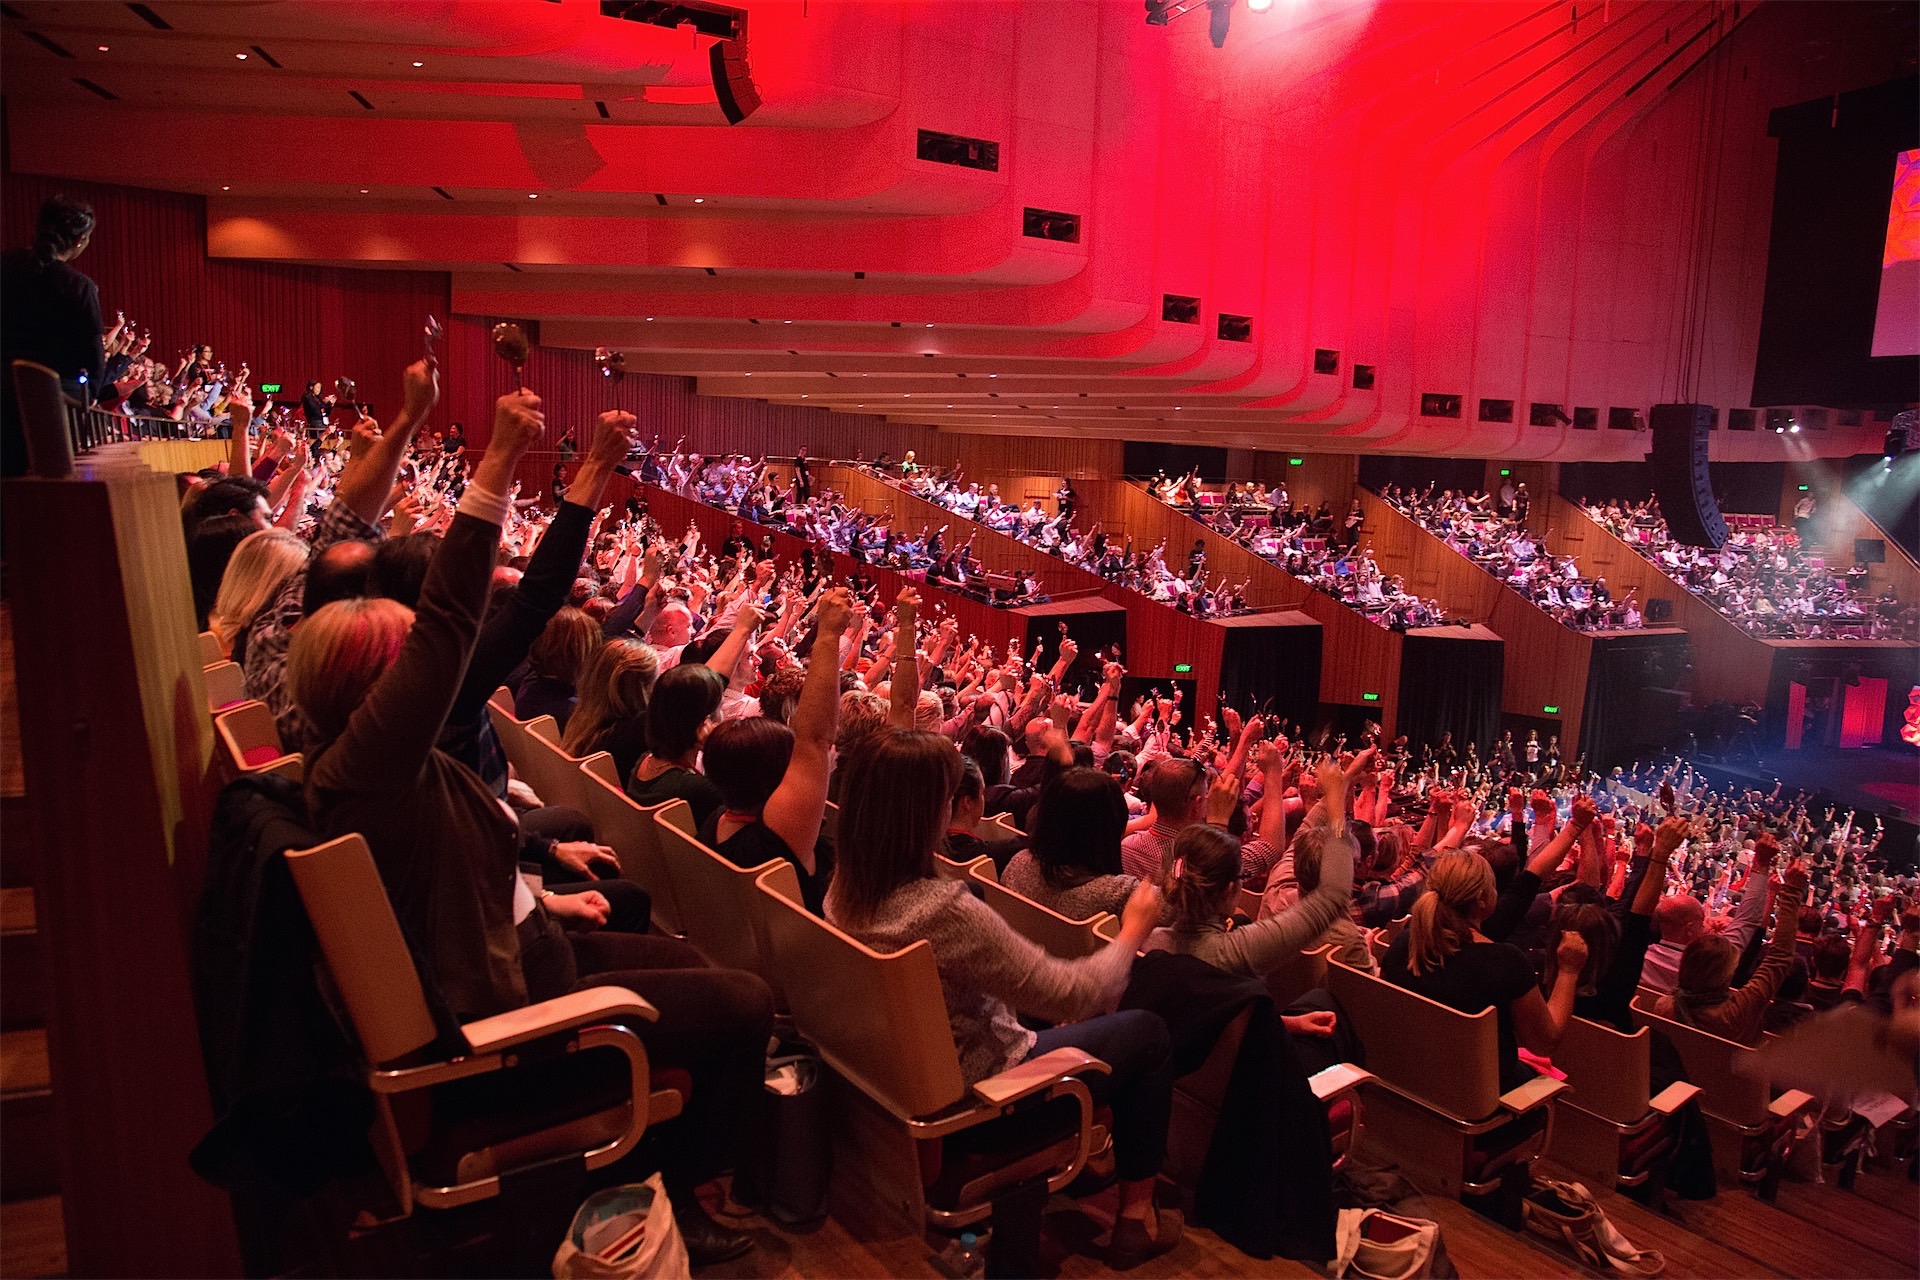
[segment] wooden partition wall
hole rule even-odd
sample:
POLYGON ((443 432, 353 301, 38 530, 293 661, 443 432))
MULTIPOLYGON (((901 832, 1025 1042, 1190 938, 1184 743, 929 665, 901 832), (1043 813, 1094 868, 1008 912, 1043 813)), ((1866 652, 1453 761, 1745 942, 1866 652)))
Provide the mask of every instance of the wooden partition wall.
POLYGON ((1085 521, 1098 520, 1112 535, 1133 537, 1139 546, 1167 540, 1169 560, 1183 556, 1196 538, 1204 541, 1210 569, 1226 572, 1232 580, 1249 579, 1248 598, 1255 606, 1299 609, 1320 623, 1324 633, 1318 699, 1323 704, 1349 705, 1366 711, 1390 738, 1395 733, 1403 638, 1179 511, 1150 496, 1139 484, 1120 480, 1075 481, 1085 521), (1367 693, 1379 694, 1376 701, 1363 700, 1367 693))
POLYGON ((1616 601, 1634 587, 1643 610, 1651 599, 1662 598, 1672 601, 1672 623, 1688 632, 1692 651, 1693 678, 1691 693, 1696 704, 1703 706, 1722 699, 1766 704, 1774 648, 1766 641, 1749 635, 1703 601, 1673 581, 1631 546, 1589 517, 1575 502, 1553 493, 1547 543, 1550 553, 1575 556, 1583 576, 1604 577, 1616 601))
POLYGON ((975 549, 984 565, 1031 570, 1052 595, 1088 589, 1128 609, 1126 663, 1131 676, 1160 680, 1191 680, 1195 687, 1195 718, 1212 714, 1218 699, 1224 632, 1220 625, 1195 618, 976 523, 865 473, 845 466, 814 467, 815 483, 844 491, 853 504, 872 511, 889 511, 903 526, 916 531, 920 523, 950 524, 949 538, 961 541, 976 530, 975 549), (1175 672, 1183 664, 1192 670, 1175 672))
POLYGON ((235 1276, 241 1265, 227 1196, 192 1173, 187 1156, 213 1123, 190 982, 188 938, 204 870, 214 788, 213 747, 174 478, 145 468, 134 446, 115 446, 86 461, 71 481, 6 480, 4 505, 22 753, 31 833, 8 856, 32 859, 38 924, 48 963, 48 1033, 68 1269, 74 1275, 235 1276))

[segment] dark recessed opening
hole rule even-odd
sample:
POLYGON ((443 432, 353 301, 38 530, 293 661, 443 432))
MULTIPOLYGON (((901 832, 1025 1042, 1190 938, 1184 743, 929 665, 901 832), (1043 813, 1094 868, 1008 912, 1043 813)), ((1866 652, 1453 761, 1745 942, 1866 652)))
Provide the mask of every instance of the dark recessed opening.
POLYGON ((1366 390, 1373 389, 1375 385, 1375 367, 1367 364, 1354 364, 1353 369, 1352 385, 1355 389, 1366 390))
POLYGON ((999 143, 921 129, 917 135, 916 157, 920 160, 992 172, 998 172, 999 143))
POLYGON ((1570 422, 1561 405, 1551 403, 1533 402, 1530 406, 1529 424, 1535 427, 1553 427, 1559 425, 1568 425, 1570 422))
POLYGON ((1337 374, 1339 367, 1340 353, 1334 350, 1324 349, 1315 349, 1313 362, 1314 373, 1328 375, 1337 374))
POLYGON ((701 35, 722 39, 739 39, 745 35, 746 14, 740 9, 699 0, 601 0, 600 11, 602 16, 674 29, 690 25, 701 35))
POLYGON ((1515 402, 1508 399, 1498 399, 1482 398, 1479 407, 1479 420, 1487 422, 1512 423, 1514 416, 1515 402))
POLYGON ((1589 430, 1598 429, 1599 423, 1599 412, 1597 408, 1591 407, 1575 407, 1573 426, 1578 429, 1589 430))
POLYGON ((1163 295, 1162 317, 1164 321, 1185 324, 1198 324, 1200 317, 1201 303, 1199 298, 1179 295, 1163 295))
POLYGON ((1640 425, 1638 413, 1632 407, 1609 407, 1607 426, 1613 430, 1638 430, 1640 425))
POLYGON ((1423 393, 1421 397, 1420 415, 1429 417, 1460 418, 1462 411, 1462 397, 1456 394, 1438 393, 1423 393))
POLYGON ((1217 336, 1222 340, 1245 343, 1251 341, 1253 323, 1251 317, 1222 313, 1218 316, 1217 329, 1217 336))
POLYGON ((1081 237, 1081 219, 1079 215, 1032 208, 1025 208, 1023 216, 1023 236, 1059 242, 1078 243, 1081 237))
POLYGON ((1758 424, 1759 412, 1751 408, 1729 408, 1727 415, 1726 428, 1731 431, 1756 431, 1758 424))

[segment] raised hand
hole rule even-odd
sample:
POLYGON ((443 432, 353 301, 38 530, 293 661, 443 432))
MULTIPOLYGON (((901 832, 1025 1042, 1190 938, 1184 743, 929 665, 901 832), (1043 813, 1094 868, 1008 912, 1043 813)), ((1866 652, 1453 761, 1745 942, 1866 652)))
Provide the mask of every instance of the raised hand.
POLYGON ((1563 973, 1578 973, 1584 966, 1588 957, 1588 946, 1581 934, 1576 931, 1569 930, 1563 932, 1556 950, 1556 960, 1559 970, 1563 973))

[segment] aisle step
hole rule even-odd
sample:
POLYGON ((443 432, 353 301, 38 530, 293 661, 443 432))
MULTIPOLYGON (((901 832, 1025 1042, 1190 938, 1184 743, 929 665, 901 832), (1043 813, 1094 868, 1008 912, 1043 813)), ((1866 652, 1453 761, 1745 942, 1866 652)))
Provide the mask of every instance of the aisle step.
POLYGON ((58 1191, 57 1140, 45 1029, 0 1031, 0 1132, 6 1136, 0 1143, 0 1201, 46 1196, 58 1191))
POLYGON ((0 888, 0 1031, 44 1026, 47 1012, 47 981, 42 940, 37 931, 34 896, 30 887, 0 888))

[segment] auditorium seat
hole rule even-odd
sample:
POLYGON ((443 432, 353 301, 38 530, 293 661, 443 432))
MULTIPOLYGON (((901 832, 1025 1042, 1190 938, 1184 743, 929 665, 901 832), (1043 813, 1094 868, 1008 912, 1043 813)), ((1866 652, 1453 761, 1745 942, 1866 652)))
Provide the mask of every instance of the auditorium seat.
POLYGON ((198 634, 198 640, 203 668, 225 660, 220 641, 215 632, 203 631, 198 634))
MULTIPOLYGON (((678 923, 685 938, 718 967, 750 971, 765 979, 783 1005, 781 973, 771 961, 765 926, 767 897, 757 891, 757 883, 765 876, 775 892, 798 899, 799 884, 794 864, 780 857, 750 868, 741 868, 711 849, 682 825, 690 819, 690 811, 674 814, 658 811, 653 814, 658 846, 679 907, 678 923)), ((682 810, 686 810, 685 801, 676 801, 682 810)))
POLYGON ((514 1173, 555 1159, 575 1160, 584 1171, 605 1167, 631 1152, 648 1126, 680 1114, 689 1087, 684 1073, 671 1072, 654 1081, 644 1045, 621 1021, 657 1020, 657 1011, 638 995, 617 986, 596 987, 461 1025, 470 1052, 424 1062, 415 1060, 436 1041, 436 1029, 414 963, 363 838, 347 835, 307 850, 289 850, 286 857, 331 977, 356 1033, 378 1110, 372 1140, 403 1217, 417 1206, 447 1208, 492 1198, 514 1173))
MULTIPOLYGON (((1055 1049, 969 1087, 964 1083, 931 946, 924 939, 890 955, 877 952, 806 911, 796 898, 778 891, 770 874, 758 886, 770 901, 766 926, 775 961, 783 971, 809 975, 788 992, 797 1029, 818 1047, 831 1072, 837 1113, 832 1212, 855 1231, 885 1238, 920 1235, 928 1226, 950 1232, 991 1217, 995 1198, 1017 1187, 1065 1188, 1107 1143, 1105 1127, 1097 1123, 1090 1093, 1074 1073, 1106 1072, 1105 1064, 1077 1049, 1055 1049)), ((996 1222, 992 1248, 1020 1255, 1035 1245, 1028 1231, 1008 1239, 1010 1223, 996 1222)), ((1037 1232, 1037 1214, 1026 1226, 1037 1232)))
POLYGON ((1366 1049, 1368 1066, 1381 1086, 1371 1092, 1368 1129, 1385 1158, 1401 1163, 1421 1190, 1458 1197, 1511 1225, 1518 1225, 1518 1195, 1532 1161, 1550 1145, 1555 1101, 1567 1085, 1543 1076, 1504 1094, 1499 1087, 1497 1013, 1492 1007, 1470 1016, 1335 961, 1328 965, 1327 983, 1366 1049))
POLYGON ((1765 1074, 1758 1069, 1754 1049, 1654 1014, 1654 998, 1643 991, 1632 1003, 1636 1025, 1666 1036, 1681 1058, 1688 1079, 1700 1088, 1699 1102, 1712 1132, 1716 1172, 1729 1180, 1755 1187, 1763 1199, 1772 1199, 1780 1173, 1791 1151, 1801 1114, 1817 1107, 1817 1100, 1802 1090, 1788 1090, 1773 1098, 1765 1074))
POLYGON ((1697 1086, 1678 1081, 1652 1096, 1649 1057, 1650 1032, 1644 1025, 1630 1037, 1604 1025, 1571 1017, 1552 1056, 1553 1065, 1566 1075, 1571 1092, 1562 1102, 1553 1135, 1551 1157, 1594 1179, 1601 1186, 1627 1190, 1659 1181, 1677 1146, 1676 1111, 1702 1092, 1697 1086))
POLYGON ((271 773, 287 777, 297 782, 303 779, 304 759, 301 753, 287 753, 283 750, 274 716, 264 703, 256 700, 245 700, 215 714, 213 721, 229 779, 243 775, 271 773))
POLYGON ((935 871, 942 878, 970 882, 978 877, 997 881, 997 874, 990 856, 984 854, 965 862, 957 861, 936 853, 935 858, 935 871))
POLYGON ((1027 834, 1018 827, 1010 813, 1002 813, 985 818, 977 825, 975 834, 982 840, 1023 839, 1027 834))
POLYGON ((208 705, 210 713, 216 713, 236 705, 246 700, 243 671, 239 664, 229 661, 218 661, 203 667, 203 673, 208 705))
POLYGON ((1108 938, 1102 934, 1102 926, 1115 919, 1110 913, 1101 912, 1084 919, 1071 919, 998 883, 993 871, 991 860, 984 857, 969 865, 969 878, 979 894, 1014 930, 1055 956, 1064 959, 1074 959, 1094 953, 1107 944, 1108 938))
POLYGON ((589 801, 588 780, 581 772, 582 758, 569 756, 560 748, 558 727, 552 716, 542 715, 526 721, 518 720, 501 701, 502 689, 487 704, 498 737, 516 775, 532 789, 545 805, 564 805, 586 814, 589 801))
POLYGON ((591 757, 582 770, 586 783, 587 814, 598 841, 614 849, 623 876, 647 891, 651 900, 651 919, 654 930, 675 935, 682 931, 683 914, 659 840, 660 825, 671 824, 690 835, 693 831, 692 812, 684 800, 671 800, 656 806, 644 807, 636 804, 618 785, 593 765, 591 757))

